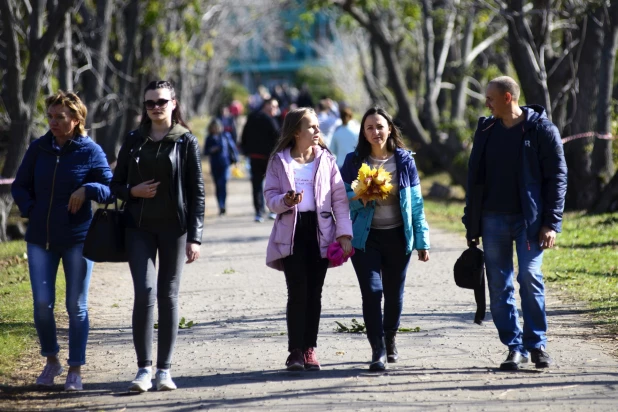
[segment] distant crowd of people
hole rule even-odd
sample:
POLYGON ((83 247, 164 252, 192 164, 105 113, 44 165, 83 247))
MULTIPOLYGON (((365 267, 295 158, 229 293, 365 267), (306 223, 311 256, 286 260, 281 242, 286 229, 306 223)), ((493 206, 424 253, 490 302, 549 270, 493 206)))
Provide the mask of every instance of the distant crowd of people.
POLYGON ((273 220, 277 214, 267 211, 264 204, 263 185, 268 160, 280 136, 280 130, 288 113, 299 108, 311 108, 315 111, 324 144, 328 147, 337 160, 337 166, 342 167, 346 155, 354 150, 357 144, 361 125, 355 120, 351 108, 343 104, 339 104, 324 95, 313 108, 313 100, 305 85, 300 90, 284 85, 275 85, 270 92, 265 86, 258 87, 257 92, 249 97, 248 104, 249 112, 240 137, 238 135, 237 119, 239 112, 236 101, 224 106, 217 113, 216 120, 221 126, 219 132, 209 126, 204 155, 210 156, 211 172, 215 184, 220 216, 225 214, 225 186, 230 175, 229 170, 241 152, 248 159, 251 175, 255 222, 264 222, 266 216, 273 220))

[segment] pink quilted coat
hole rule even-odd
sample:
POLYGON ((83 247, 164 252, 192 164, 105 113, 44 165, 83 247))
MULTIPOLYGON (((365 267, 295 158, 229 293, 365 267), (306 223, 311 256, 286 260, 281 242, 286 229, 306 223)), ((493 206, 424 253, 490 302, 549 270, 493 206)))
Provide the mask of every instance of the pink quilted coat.
MULTIPOLYGON (((333 155, 316 145, 314 149, 315 154, 314 167, 314 190, 319 230, 319 244, 322 258, 326 258, 328 246, 339 237, 346 235, 352 237, 352 223, 349 217, 349 205, 346 191, 333 155)), ((270 161, 266 172, 264 192, 267 206, 277 215, 270 237, 267 250, 266 263, 269 267, 279 270, 283 270, 283 264, 282 259, 292 254, 297 212, 296 206, 288 207, 284 202, 284 195, 290 190, 295 190, 294 176, 291 164, 293 160, 290 154, 291 149, 287 148, 273 157, 270 161)))

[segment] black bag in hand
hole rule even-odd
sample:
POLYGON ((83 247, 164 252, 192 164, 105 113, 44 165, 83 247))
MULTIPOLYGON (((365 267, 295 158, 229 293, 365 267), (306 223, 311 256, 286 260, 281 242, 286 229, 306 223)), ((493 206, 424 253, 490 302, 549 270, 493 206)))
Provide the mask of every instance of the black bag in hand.
POLYGON ((84 243, 83 252, 84 257, 95 262, 127 262, 128 260, 125 248, 125 242, 124 203, 124 201, 119 209, 116 201, 114 201, 114 209, 109 209, 109 203, 103 208, 96 211, 90 226, 84 243))
POLYGON ((463 252, 454 265, 454 274, 455 282, 459 287, 474 290, 475 300, 477 304, 477 309, 474 322, 480 325, 485 317, 486 308, 485 287, 484 253, 474 244, 463 252))

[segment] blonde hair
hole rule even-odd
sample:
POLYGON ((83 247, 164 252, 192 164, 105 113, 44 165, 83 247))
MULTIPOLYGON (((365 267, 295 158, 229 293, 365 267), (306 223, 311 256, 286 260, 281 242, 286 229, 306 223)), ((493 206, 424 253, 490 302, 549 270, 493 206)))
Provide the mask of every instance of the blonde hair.
MULTIPOLYGON (((296 141, 296 135, 299 131, 301 126, 302 120, 304 118, 308 115, 313 115, 317 117, 315 111, 311 108, 297 108, 289 111, 285 116, 281 132, 281 135, 273 151, 271 156, 273 156, 287 148, 293 148, 296 141)), ((323 140, 322 135, 320 135, 318 144, 324 149, 330 152, 323 140)))
POLYGON ((47 109, 53 106, 60 105, 69 109, 72 115, 78 122, 74 130, 74 135, 78 135, 85 136, 86 134, 85 124, 87 115, 87 109, 79 97, 75 93, 58 90, 55 94, 51 95, 45 99, 45 104, 47 109))

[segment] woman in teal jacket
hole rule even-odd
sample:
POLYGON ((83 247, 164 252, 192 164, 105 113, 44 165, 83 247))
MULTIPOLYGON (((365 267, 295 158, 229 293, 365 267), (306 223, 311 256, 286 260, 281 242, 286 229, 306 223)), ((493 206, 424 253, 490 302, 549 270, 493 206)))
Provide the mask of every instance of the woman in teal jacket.
POLYGON ((429 260, 429 229, 425 218, 419 177, 411 152, 405 149, 399 129, 394 124, 391 117, 384 109, 375 107, 368 110, 363 117, 356 151, 347 155, 341 173, 350 201, 351 218, 353 223, 353 245, 356 250, 352 260, 358 278, 363 300, 363 315, 367 330, 367 335, 372 347, 372 359, 369 370, 376 371, 384 370, 386 362, 395 363, 398 358, 395 336, 399 326, 403 303, 404 287, 407 269, 413 248, 417 250, 419 260, 425 262, 429 260), (393 189, 385 200, 368 201, 362 197, 358 200, 350 200, 356 196, 351 187, 363 163, 376 168, 381 166, 391 173, 393 189), (380 306, 384 295, 384 318, 380 306))

